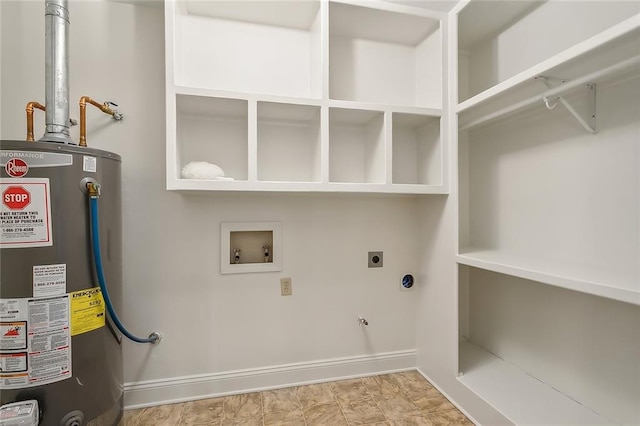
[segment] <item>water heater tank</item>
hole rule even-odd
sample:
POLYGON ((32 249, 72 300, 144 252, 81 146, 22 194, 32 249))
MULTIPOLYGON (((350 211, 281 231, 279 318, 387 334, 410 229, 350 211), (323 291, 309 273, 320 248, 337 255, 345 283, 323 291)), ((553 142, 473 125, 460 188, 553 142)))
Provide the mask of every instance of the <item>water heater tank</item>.
POLYGON ((99 207, 101 248, 106 279, 113 304, 118 312, 122 302, 121 179, 121 161, 118 155, 105 151, 62 144, 14 141, 0 141, 0 193, 2 197, 0 214, 0 405, 33 400, 38 401, 40 425, 116 425, 121 422, 123 411, 123 384, 121 336, 111 324, 95 275, 91 247, 88 197, 82 185, 89 178, 100 183, 102 190, 99 207))

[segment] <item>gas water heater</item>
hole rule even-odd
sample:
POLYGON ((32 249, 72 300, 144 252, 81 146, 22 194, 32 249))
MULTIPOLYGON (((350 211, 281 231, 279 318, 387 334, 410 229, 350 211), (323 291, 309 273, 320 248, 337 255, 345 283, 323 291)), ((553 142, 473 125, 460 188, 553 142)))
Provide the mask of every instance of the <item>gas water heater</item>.
POLYGON ((0 355, 0 426, 115 426, 123 421, 123 398, 122 336, 139 343, 159 343, 160 335, 154 331, 148 338, 138 338, 128 332, 117 316, 122 303, 121 158, 116 154, 86 147, 86 105, 90 103, 117 120, 123 119, 110 102, 101 104, 84 95, 80 100, 80 140, 77 146, 69 136, 69 120, 68 36, 69 14, 66 0, 44 0, 46 64, 45 87, 46 106, 33 101, 27 104, 27 141, 0 140, 0 355), (36 143, 33 136, 33 109, 44 110, 46 115, 44 136, 36 143))
MULTIPOLYGON (((123 404, 123 384, 121 335, 108 319, 103 296, 96 282, 90 236, 89 202, 86 188, 81 187, 88 178, 101 184, 99 213, 103 268, 111 299, 117 310, 122 304, 122 274, 120 176, 120 157, 112 153, 93 149, 47 142, 0 141, 1 176, 0 187, 2 202, 0 209, 0 406, 24 402, 23 411, 29 411, 28 401, 36 400, 41 425, 116 425, 122 416, 123 404)), ((0 410, 0 422, 20 417, 17 404, 0 410)))

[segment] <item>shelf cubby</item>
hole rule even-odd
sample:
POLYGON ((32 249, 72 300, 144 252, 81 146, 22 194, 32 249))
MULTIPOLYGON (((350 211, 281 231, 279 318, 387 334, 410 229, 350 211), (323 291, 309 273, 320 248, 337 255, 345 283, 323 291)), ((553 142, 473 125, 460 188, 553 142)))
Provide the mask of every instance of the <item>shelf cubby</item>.
POLYGON ((321 182, 321 139, 320 110, 319 106, 285 104, 266 102, 258 102, 257 111, 257 135, 258 147, 257 176, 260 181, 321 182))
POLYGON ((413 184, 436 185, 441 184, 442 174, 442 146, 440 126, 440 118, 414 114, 392 113, 392 184, 413 184))
POLYGON ((466 266, 459 266, 459 380, 516 424, 633 424, 640 414, 637 403, 639 374, 636 355, 640 344, 637 338, 640 307, 630 304, 552 286, 541 285, 535 281, 466 266))
POLYGON ((602 425, 615 424, 586 407, 548 385, 533 377, 529 374, 485 349, 467 341, 460 344, 460 366, 462 373, 457 379, 516 424, 565 424, 602 425))
POLYGON ((386 183, 386 143, 384 121, 384 113, 379 111, 355 110, 335 108, 331 108, 329 112, 329 182, 359 183, 386 183))
POLYGON ((320 1, 289 2, 275 1, 253 2, 217 1, 210 2, 196 1, 178 1, 167 6, 175 11, 172 22, 174 35, 173 39, 174 83, 178 85, 231 91, 317 98, 321 96, 321 33, 320 1))
POLYGON ((440 21, 429 14, 409 14, 336 2, 329 2, 329 95, 330 99, 438 108, 442 107, 442 49, 440 21))
POLYGON ((248 179, 248 106, 246 100, 183 95, 177 94, 176 99, 176 133, 178 165, 178 176, 183 167, 190 162, 208 162, 217 165, 223 169, 226 176, 242 181, 248 179))

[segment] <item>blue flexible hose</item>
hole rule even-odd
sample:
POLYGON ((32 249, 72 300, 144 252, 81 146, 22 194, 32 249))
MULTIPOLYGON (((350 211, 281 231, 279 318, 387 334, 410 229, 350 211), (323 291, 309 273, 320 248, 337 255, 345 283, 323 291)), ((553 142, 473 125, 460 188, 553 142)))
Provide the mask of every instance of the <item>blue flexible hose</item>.
POLYGON ((132 334, 127 330, 118 317, 109 296, 104 275, 102 261, 100 246, 99 229, 98 202, 98 197, 90 196, 90 213, 91 225, 92 243, 95 266, 99 284, 109 315, 120 332, 125 336, 131 340, 138 343, 155 343, 159 340, 159 336, 154 332, 147 338, 141 338, 132 334))

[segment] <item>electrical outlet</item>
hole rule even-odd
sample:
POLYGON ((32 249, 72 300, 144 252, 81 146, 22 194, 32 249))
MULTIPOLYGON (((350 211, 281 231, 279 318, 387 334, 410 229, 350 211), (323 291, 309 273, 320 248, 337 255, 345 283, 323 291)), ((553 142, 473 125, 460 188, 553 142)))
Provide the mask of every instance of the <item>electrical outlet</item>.
POLYGON ((281 295, 284 296, 288 296, 292 295, 292 282, 291 278, 281 278, 281 295))

